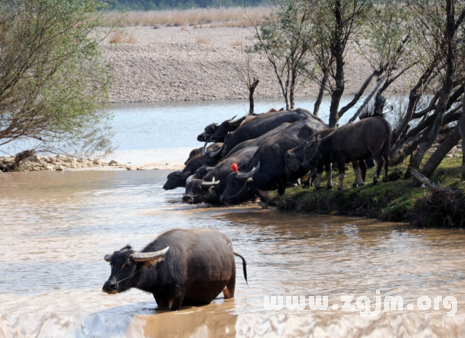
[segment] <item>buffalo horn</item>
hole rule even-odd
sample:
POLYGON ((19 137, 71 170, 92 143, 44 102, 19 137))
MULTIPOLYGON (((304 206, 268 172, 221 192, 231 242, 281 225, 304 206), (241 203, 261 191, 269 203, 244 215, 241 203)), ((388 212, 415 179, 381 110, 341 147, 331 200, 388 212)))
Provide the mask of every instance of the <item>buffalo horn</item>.
POLYGON ((237 174, 236 178, 239 180, 245 180, 255 175, 258 171, 260 167, 260 162, 258 162, 257 167, 254 167, 250 172, 246 173, 241 173, 237 174))
POLYGON ((234 120, 237 116, 236 114, 234 117, 230 119, 231 121, 234 120))
POLYGON ((114 254, 105 254, 104 259, 105 261, 110 262, 113 255, 114 254))
POLYGON ((202 155, 203 157, 206 153, 206 149, 208 144, 208 140, 207 143, 206 141, 202 149, 202 155))
POLYGON ((134 261, 139 262, 147 261, 152 260, 156 258, 162 257, 165 255, 169 248, 169 246, 164 249, 158 251, 152 252, 136 252, 131 255, 131 257, 134 261))
POLYGON ((208 172, 209 172, 215 169, 215 167, 208 166, 204 169, 208 172))
POLYGON ((210 157, 213 158, 217 156, 217 155, 221 153, 225 145, 223 142, 223 145, 217 150, 210 153, 210 157))
POLYGON ((190 175, 186 180, 186 185, 190 183, 192 180, 194 175, 190 175))
POLYGON ((221 182, 219 181, 215 181, 215 178, 213 178, 212 182, 202 182, 202 187, 209 187, 217 185, 221 182))

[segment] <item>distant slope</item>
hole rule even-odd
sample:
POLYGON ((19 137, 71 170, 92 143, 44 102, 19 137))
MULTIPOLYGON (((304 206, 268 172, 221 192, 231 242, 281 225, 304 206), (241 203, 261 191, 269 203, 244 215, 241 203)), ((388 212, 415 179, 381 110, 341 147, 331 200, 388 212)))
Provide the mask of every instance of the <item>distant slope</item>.
POLYGON ((175 8, 179 9, 196 8, 219 7, 242 6, 255 6, 269 3, 269 0, 116 0, 111 2, 111 8, 118 10, 150 10, 171 9, 175 8))

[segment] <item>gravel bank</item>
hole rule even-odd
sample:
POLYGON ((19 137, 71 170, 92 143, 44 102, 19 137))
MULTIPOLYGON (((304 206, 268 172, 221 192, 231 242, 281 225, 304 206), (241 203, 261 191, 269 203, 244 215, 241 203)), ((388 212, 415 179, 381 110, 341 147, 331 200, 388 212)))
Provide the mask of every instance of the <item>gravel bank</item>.
MULTIPOLYGON (((221 27, 217 28, 163 27, 156 29, 152 27, 131 27, 125 29, 127 40, 129 36, 134 43, 109 43, 108 39, 102 45, 105 57, 114 67, 115 84, 111 92, 111 103, 173 101, 191 101, 233 99, 246 99, 248 94, 247 88, 241 80, 236 68, 244 69, 246 64, 245 46, 251 43, 250 39, 253 35, 253 28, 221 27)), ((281 97, 280 89, 273 71, 265 59, 255 55, 252 61, 252 68, 260 80, 255 96, 257 98, 281 97)), ((349 66, 345 76, 350 80, 346 85, 346 95, 355 93, 368 75, 371 69, 366 61, 355 53, 350 53, 347 59, 349 66)), ((317 96, 317 85, 307 84, 300 85, 295 96, 317 96)), ((402 81, 392 86, 392 93, 404 92, 402 81)))

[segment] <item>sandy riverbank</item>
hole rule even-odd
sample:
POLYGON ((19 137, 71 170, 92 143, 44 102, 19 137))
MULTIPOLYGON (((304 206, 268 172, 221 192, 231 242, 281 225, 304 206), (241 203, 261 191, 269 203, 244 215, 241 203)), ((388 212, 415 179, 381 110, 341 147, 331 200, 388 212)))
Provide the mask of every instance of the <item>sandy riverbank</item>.
MULTIPOLYGON (((246 99, 248 94, 247 88, 238 74, 236 68, 244 69, 246 62, 245 46, 249 45, 254 32, 253 27, 246 28, 230 27, 205 28, 183 27, 163 27, 156 29, 147 25, 146 27, 125 27, 125 42, 131 39, 132 43, 110 43, 108 38, 102 45, 106 61, 110 61, 114 68, 115 84, 111 92, 111 102, 117 103, 128 102, 191 101, 230 99, 246 99)), ((265 59, 255 55, 252 61, 252 68, 260 81, 255 94, 256 98, 281 97, 280 89, 273 71, 265 59)), ((345 77, 351 80, 346 83, 346 94, 350 95, 356 92, 371 71, 369 64, 357 53, 349 53, 347 60, 349 66, 345 77)), ((318 88, 315 84, 307 83, 299 86, 296 96, 316 96, 318 88)), ((392 92, 404 92, 403 83, 400 81, 392 86, 392 92)))

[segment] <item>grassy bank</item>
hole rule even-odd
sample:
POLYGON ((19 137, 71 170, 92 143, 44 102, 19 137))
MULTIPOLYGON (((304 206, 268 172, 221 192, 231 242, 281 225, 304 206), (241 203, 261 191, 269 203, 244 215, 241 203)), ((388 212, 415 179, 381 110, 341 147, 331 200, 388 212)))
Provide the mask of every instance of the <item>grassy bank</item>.
MULTIPOLYGON (((427 189, 421 187, 415 179, 390 181, 386 183, 381 182, 374 186, 368 184, 362 187, 353 188, 352 184, 356 178, 351 167, 346 173, 346 177, 344 181, 344 190, 339 192, 335 186, 332 190, 321 189, 317 191, 313 188, 305 189, 299 187, 287 189, 285 194, 281 199, 274 193, 271 199, 271 203, 276 205, 280 209, 298 212, 368 217, 386 221, 401 222, 410 222, 412 217, 422 211, 417 208, 424 208, 431 196, 431 192, 427 189)), ((461 157, 445 159, 431 180, 445 188, 465 190, 465 182, 460 181, 461 169, 461 157)), ((441 216, 436 215, 422 221, 422 226, 439 226, 443 224, 441 216)), ((375 171, 373 167, 367 171, 367 183, 372 182, 375 171)), ((333 174, 333 183, 337 183, 337 170, 333 174)), ((406 166, 401 165, 396 168, 405 172, 406 166)), ((390 168, 389 173, 393 179, 394 173, 394 168, 390 168)), ((429 209, 423 212, 428 213, 429 209)))

